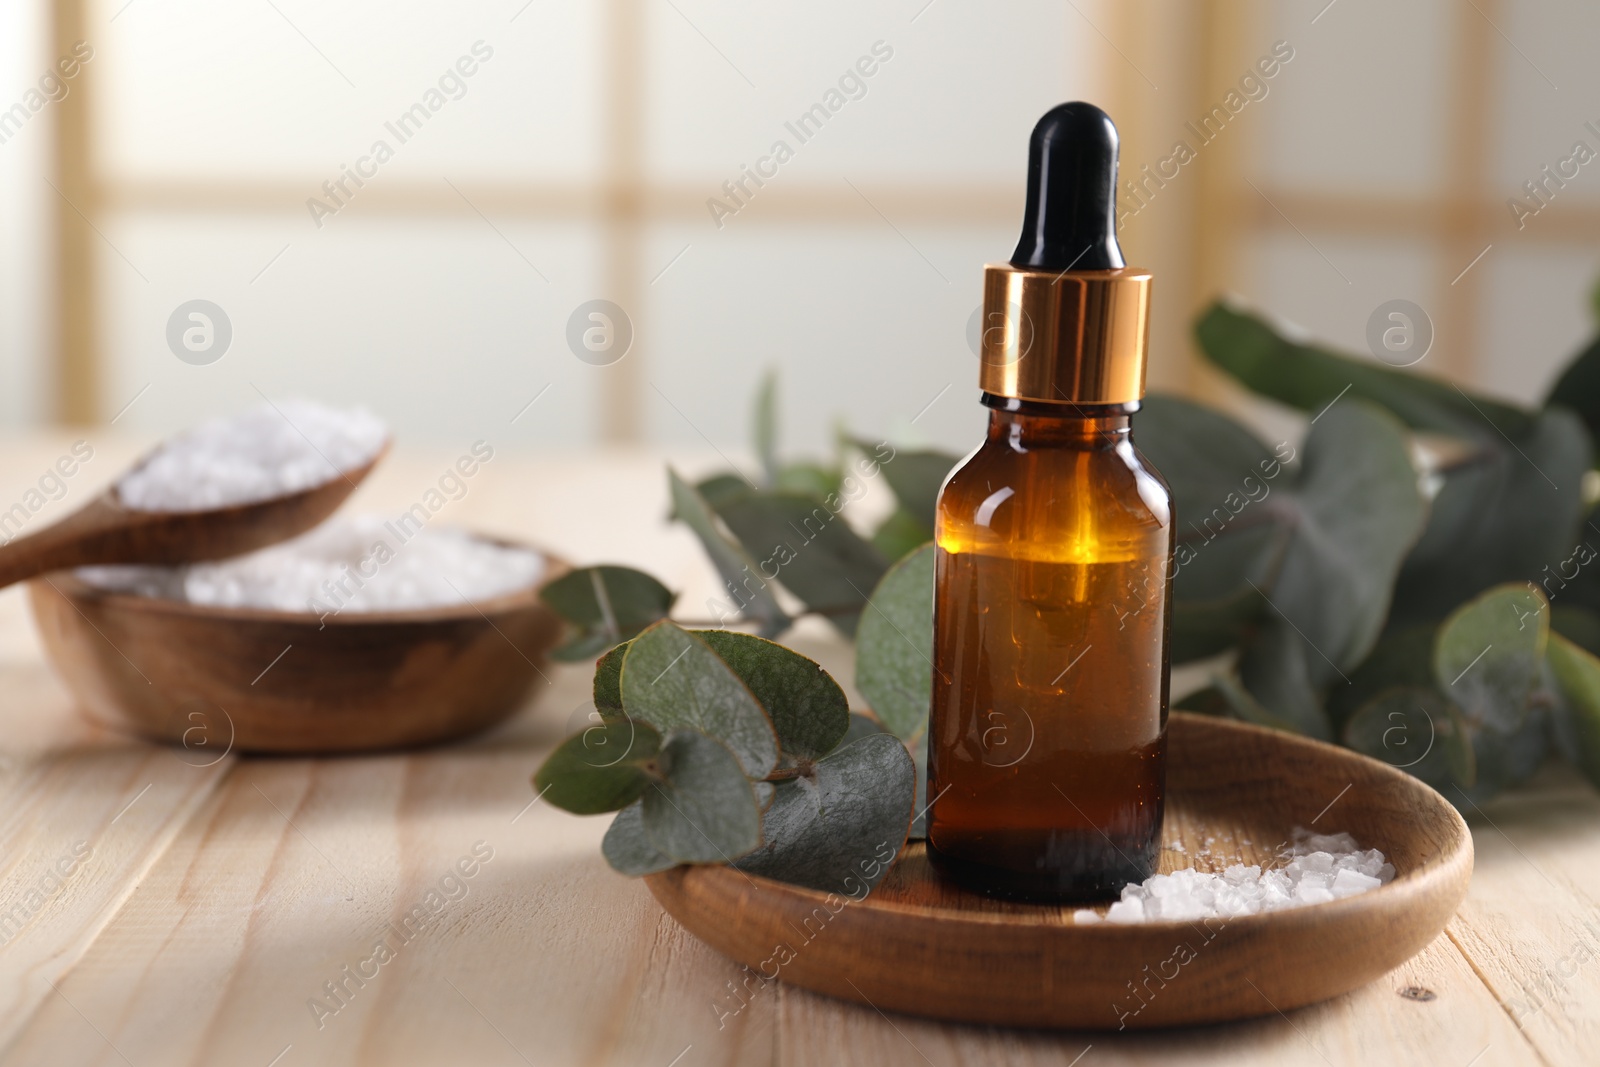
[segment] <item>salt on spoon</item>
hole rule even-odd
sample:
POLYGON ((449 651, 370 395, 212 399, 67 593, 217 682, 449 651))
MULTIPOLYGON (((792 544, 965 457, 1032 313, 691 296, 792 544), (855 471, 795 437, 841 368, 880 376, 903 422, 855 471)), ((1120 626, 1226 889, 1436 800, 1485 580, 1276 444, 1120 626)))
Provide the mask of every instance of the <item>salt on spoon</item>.
POLYGON ((144 511, 196 511, 253 503, 304 491, 374 463, 389 437, 383 422, 363 408, 343 411, 304 401, 289 400, 276 405, 264 405, 236 417, 211 420, 170 439, 142 463, 115 483, 120 502, 128 508, 144 511))
POLYGON ((387 448, 387 432, 371 414, 361 410, 343 412, 304 402, 290 402, 207 424, 170 440, 109 489, 60 522, 0 547, 0 587, 51 571, 98 564, 171 564, 219 559, 246 553, 303 533, 325 520, 359 484, 387 448), (272 426, 271 418, 284 424, 281 430, 272 426))

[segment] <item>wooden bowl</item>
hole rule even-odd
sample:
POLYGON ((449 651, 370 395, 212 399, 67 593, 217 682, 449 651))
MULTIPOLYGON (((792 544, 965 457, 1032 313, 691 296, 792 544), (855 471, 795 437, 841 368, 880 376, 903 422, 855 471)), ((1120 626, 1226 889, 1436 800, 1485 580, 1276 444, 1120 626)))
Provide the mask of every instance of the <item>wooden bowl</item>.
MULTIPOLYGON (((649 888, 670 915, 707 944, 769 978, 886 1010, 977 1023, 1056 1028, 1131 1029, 1226 1021, 1285 1011, 1339 995, 1378 978, 1422 949, 1441 932, 1465 894, 1473 863, 1472 838, 1457 811, 1435 791, 1403 772, 1345 749, 1242 723, 1176 712, 1171 717, 1163 871, 1189 867, 1218 871, 1235 862, 1269 864, 1296 826, 1351 833, 1361 846, 1381 849, 1397 869, 1394 882, 1366 894, 1302 908, 1227 919, 1130 925, 1073 923, 1073 906, 1031 905, 992 900, 937 880, 920 844, 909 846, 881 885, 859 902, 744 874, 726 866, 680 867, 648 877, 649 888)), ((736 1011, 741 1002, 730 992, 719 1010, 736 1011)))
MULTIPOLYGON (((287 753, 353 752, 437 743, 482 730, 514 712, 540 675, 542 660, 562 635, 562 621, 538 599, 538 586, 470 605, 405 612, 344 613, 321 620, 316 615, 253 609, 213 607, 99 589, 64 571, 29 581, 30 602, 41 639, 56 671, 92 719, 150 737, 184 745, 191 760, 219 758, 226 750, 287 753)), ((547 555, 546 583, 568 568, 547 555)))

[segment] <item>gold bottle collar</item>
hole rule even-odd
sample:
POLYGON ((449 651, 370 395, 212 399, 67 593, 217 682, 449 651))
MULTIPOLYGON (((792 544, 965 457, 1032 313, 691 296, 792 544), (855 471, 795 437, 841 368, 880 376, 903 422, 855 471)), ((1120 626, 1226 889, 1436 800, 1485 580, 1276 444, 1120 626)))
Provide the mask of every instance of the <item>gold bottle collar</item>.
POLYGON ((980 340, 980 387, 989 394, 1035 401, 1084 404, 1124 404, 1139 401, 1144 395, 1152 273, 1135 268, 1070 272, 1036 271, 1000 263, 985 266, 983 324, 980 340))

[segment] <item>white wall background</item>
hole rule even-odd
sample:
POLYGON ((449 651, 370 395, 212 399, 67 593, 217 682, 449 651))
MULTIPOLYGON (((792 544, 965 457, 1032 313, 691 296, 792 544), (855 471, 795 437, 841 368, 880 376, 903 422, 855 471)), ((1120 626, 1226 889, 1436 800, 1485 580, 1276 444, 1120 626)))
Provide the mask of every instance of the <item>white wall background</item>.
MULTIPOLYGON (((47 229, 53 194, 43 177, 49 172, 52 127, 49 107, 29 119, 20 131, 0 146, 0 427, 28 426, 45 418, 49 410, 49 383, 46 357, 52 338, 48 308, 53 266, 47 229)), ((46 44, 45 10, 40 3, 29 1, 0 4, 0 107, 9 108, 51 63, 46 44)))
MULTIPOLYGON (((588 217, 529 219, 497 211, 422 218, 373 209, 361 195, 318 230, 303 206, 479 38, 496 50, 467 85, 373 180, 376 187, 468 185, 592 190, 604 182, 607 29, 599 2, 499 0, 440 5, 419 0, 219 5, 201 0, 96 0, 90 14, 101 170, 112 185, 190 183, 215 192, 254 185, 278 192, 245 210, 105 209, 99 262, 105 359, 100 406, 108 416, 139 395, 118 427, 155 434, 268 397, 296 394, 375 407, 413 444, 483 437, 555 449, 594 445, 609 373, 577 361, 563 340, 567 316, 578 303, 604 293, 605 233, 588 217), (164 326, 174 306, 200 296, 224 306, 234 325, 233 350, 210 367, 183 365, 166 349, 164 326), (542 399, 512 426, 510 417, 547 386, 542 399)), ((1100 32, 1115 27, 1107 2, 981 4, 951 0, 833 1, 779 8, 701 0, 646 0, 642 164, 647 182, 713 195, 879 39, 895 56, 774 181, 783 189, 850 196, 850 186, 987 188, 983 210, 963 219, 795 221, 753 206, 720 229, 692 215, 651 224, 641 245, 644 276, 667 268, 634 309, 643 440, 734 448, 745 440, 748 399, 764 367, 780 368, 787 444, 796 451, 825 449, 836 416, 855 430, 964 449, 978 430, 974 361, 964 337, 984 260, 1003 258, 1013 245, 1027 130, 1038 113, 1064 98, 1102 99, 1123 58, 1100 32)), ((1448 182, 1445 108, 1455 7, 1446 0, 1341 0, 1309 24, 1322 3, 1272 0, 1263 44, 1288 36, 1298 53, 1261 106, 1251 178, 1266 187, 1426 196, 1448 182)), ((1573 0, 1501 3, 1494 74, 1508 89, 1489 115, 1494 179, 1508 196, 1600 118, 1600 6, 1573 0)), ((1249 242, 1243 296, 1352 351, 1363 351, 1367 314, 1391 296, 1440 305, 1438 248, 1411 235, 1313 235, 1317 247, 1282 229, 1249 242)), ((1591 327, 1584 297, 1600 267, 1600 249, 1528 242, 1507 216, 1505 233, 1478 268, 1489 281, 1477 324, 1486 357, 1469 374, 1482 387, 1532 401, 1591 327)), ((46 422, 50 412, 49 107, 0 153, 0 429, 46 422)), ((49 63, 44 0, 16 0, 0 7, 0 105, 16 98, 49 63)), ((1561 195, 1600 205, 1600 163, 1593 164, 1561 195)))
MULTIPOLYGON (((598 2, 452 4, 288 1, 233 6, 194 0, 105 0, 91 5, 100 165, 107 182, 132 188, 197 182, 208 194, 251 184, 293 193, 246 211, 106 208, 99 262, 105 358, 100 407, 107 417, 138 396, 118 427, 153 434, 270 397, 297 394, 375 407, 411 443, 485 436, 548 448, 594 444, 607 374, 575 359, 563 338, 570 310, 604 291, 604 233, 592 217, 530 219, 495 211, 430 218, 369 209, 370 193, 315 228, 302 201, 369 147, 395 118, 479 39, 495 54, 372 181, 372 185, 597 188, 605 179, 603 50, 611 46, 598 2), (233 347, 218 364, 189 367, 169 353, 163 333, 172 309, 193 297, 221 304, 234 324, 233 347), (545 386, 550 390, 513 427, 509 419, 545 386)), ((1027 132, 1037 115, 1062 99, 1099 94, 1104 45, 1076 13, 1040 0, 989 10, 948 0, 809 4, 779 10, 696 0, 645 3, 643 178, 709 197, 781 136, 798 147, 775 181, 784 188, 851 197, 856 187, 994 186, 1019 211, 1027 132), (819 136, 800 146, 782 125, 809 107, 880 39, 895 53, 819 136)), ((964 326, 978 300, 981 263, 1007 256, 1016 238, 1008 206, 1004 225, 863 220, 824 225, 747 211, 717 229, 708 214, 649 225, 642 242, 645 280, 672 264, 634 309, 644 439, 664 443, 741 445, 750 397, 765 367, 780 369, 787 443, 795 452, 827 448, 836 415, 856 429, 963 447, 982 426, 964 326)), ((1 421, 14 426, 44 417, 49 406, 37 383, 47 346, 8 316, 1 421)), ((4 209, 13 212, 43 159, 9 152, 4 209)), ((5 59, 0 91, 41 60, 5 59)))
MULTIPOLYGON (((1487 8, 1444 0, 1341 0, 1310 24, 1327 1, 1274 0, 1273 33, 1294 42, 1297 54, 1261 111, 1265 126, 1248 173, 1258 185, 1313 191, 1425 198, 1442 195, 1449 184, 1449 88, 1458 20, 1493 13, 1493 68, 1482 73, 1501 89, 1490 111, 1474 118, 1483 124, 1492 157, 1483 196, 1496 205, 1523 193, 1522 184, 1568 153, 1579 138, 1600 152, 1600 137, 1583 127, 1591 119, 1600 128, 1600 63, 1594 62, 1593 45, 1600 40, 1600 5, 1582 0, 1510 0, 1487 8)), ((1508 208, 1480 244, 1493 247, 1475 267, 1482 296, 1467 325, 1479 338, 1477 364, 1454 372, 1485 390, 1520 402, 1539 403, 1566 362, 1596 331, 1587 295, 1600 277, 1600 246, 1550 239, 1551 218, 1533 218, 1519 231, 1508 208)), ((1479 249, 1446 262, 1437 243, 1407 233, 1346 235, 1278 229, 1247 248, 1248 298, 1354 354, 1367 354, 1366 322, 1375 307, 1391 298, 1409 299, 1438 316, 1450 282, 1479 249)), ((1558 193, 1558 203, 1600 208, 1599 159, 1558 193)), ((1440 373, 1448 353, 1433 352, 1415 369, 1440 373)))

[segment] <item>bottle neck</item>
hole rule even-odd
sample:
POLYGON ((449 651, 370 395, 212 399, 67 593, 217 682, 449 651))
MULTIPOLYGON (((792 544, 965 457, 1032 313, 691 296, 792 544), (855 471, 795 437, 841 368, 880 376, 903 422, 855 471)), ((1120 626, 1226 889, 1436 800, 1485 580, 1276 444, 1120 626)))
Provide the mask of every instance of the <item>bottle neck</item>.
POLYGON ((1138 402, 1116 405, 1082 405, 1027 401, 984 393, 981 401, 991 411, 987 435, 988 441, 1018 451, 1049 447, 1089 450, 1112 449, 1131 434, 1131 416, 1141 407, 1138 402))

